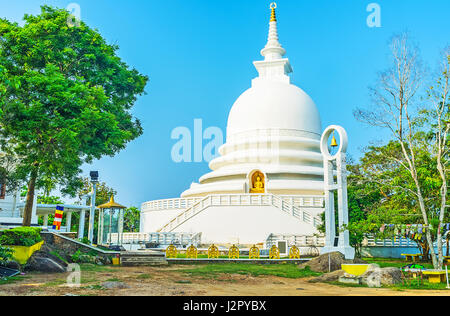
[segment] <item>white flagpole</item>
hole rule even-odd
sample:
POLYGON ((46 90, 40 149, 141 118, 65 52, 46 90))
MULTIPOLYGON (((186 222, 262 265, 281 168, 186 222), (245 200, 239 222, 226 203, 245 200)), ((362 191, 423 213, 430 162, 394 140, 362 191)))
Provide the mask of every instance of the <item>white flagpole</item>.
POLYGON ((447 289, 450 289, 449 280, 448 270, 448 266, 446 264, 446 273, 447 285, 447 289))

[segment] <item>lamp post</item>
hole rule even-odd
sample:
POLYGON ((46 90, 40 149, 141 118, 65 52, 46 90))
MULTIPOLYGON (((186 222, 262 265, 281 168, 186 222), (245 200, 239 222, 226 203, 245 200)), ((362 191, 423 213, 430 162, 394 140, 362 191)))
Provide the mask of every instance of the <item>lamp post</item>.
POLYGON ((92 187, 91 198, 90 212, 89 221, 88 238, 91 243, 93 242, 94 221, 95 217, 96 199, 96 190, 98 182, 99 175, 98 171, 91 171, 90 174, 90 182, 92 183, 93 189, 92 187))
MULTIPOLYGON (((85 209, 83 208, 80 213, 79 226, 78 233, 78 237, 79 239, 83 239, 84 235, 85 219, 85 209)), ((81 197, 84 201, 83 200, 83 205, 85 205, 87 204, 87 200, 89 197, 89 195, 84 195, 81 197)))

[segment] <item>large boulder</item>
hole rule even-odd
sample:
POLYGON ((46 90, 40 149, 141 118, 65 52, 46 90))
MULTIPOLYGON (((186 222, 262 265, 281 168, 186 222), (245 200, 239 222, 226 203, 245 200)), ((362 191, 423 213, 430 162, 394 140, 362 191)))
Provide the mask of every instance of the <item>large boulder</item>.
POLYGON ((360 259, 346 260, 344 255, 339 252, 332 252, 334 253, 325 254, 306 262, 299 265, 299 268, 302 269, 309 267, 311 271, 317 272, 321 272, 323 273, 336 271, 341 269, 341 264, 365 264, 366 262, 360 259))
POLYGON ((400 269, 392 267, 384 268, 380 268, 375 265, 371 265, 368 270, 363 276, 363 283, 367 284, 370 287, 379 287, 383 285, 393 285, 398 284, 402 282, 402 273, 400 269))
POLYGON ((26 272, 27 271, 33 271, 47 273, 62 273, 66 272, 66 269, 55 261, 49 258, 44 257, 32 256, 28 261, 25 267, 26 272))
POLYGON ((61 256, 57 255, 53 248, 47 246, 43 246, 39 251, 34 253, 28 261, 25 266, 25 271, 33 271, 47 273, 62 273, 66 272, 67 263, 61 256))
POLYGON ((345 272, 342 270, 338 270, 328 273, 326 273, 318 277, 316 277, 308 281, 308 282, 312 283, 316 283, 333 282, 338 281, 341 276, 344 276, 345 272))

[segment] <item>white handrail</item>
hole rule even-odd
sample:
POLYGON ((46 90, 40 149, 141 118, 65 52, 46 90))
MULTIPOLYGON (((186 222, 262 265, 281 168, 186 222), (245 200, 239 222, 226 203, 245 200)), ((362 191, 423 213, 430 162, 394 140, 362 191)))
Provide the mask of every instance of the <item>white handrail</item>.
POLYGON ((202 199, 203 198, 176 198, 178 199, 173 199, 157 200, 143 203, 141 208, 143 212, 150 211, 156 211, 176 209, 184 209, 188 208, 194 204, 195 203, 202 199))
MULTIPOLYGON (((192 198, 184 198, 168 199, 151 201, 143 203, 141 208, 143 212, 153 211, 172 210, 179 210, 186 209, 190 207, 194 204, 204 199, 200 197, 194 197, 192 198)), ((294 204, 295 206, 299 207, 324 208, 324 197, 319 195, 315 196, 299 196, 277 195, 282 199, 290 204, 294 204)), ((225 194, 221 195, 216 195, 222 197, 229 197, 236 196, 236 194, 225 194)), ((249 194, 237 194, 237 196, 252 196, 249 194)), ((229 201, 229 199, 225 199, 224 203, 229 201)), ((231 206, 233 204, 227 203, 231 206)))
MULTIPOLYGON (((319 217, 311 215, 310 213, 299 207, 291 203, 288 198, 270 194, 261 195, 243 194, 227 194, 223 195, 210 195, 198 201, 179 215, 175 217, 157 231, 158 232, 171 232, 191 218, 211 206, 274 206, 286 213, 304 222, 312 224, 316 227, 321 224, 321 220, 319 217)), ((315 200, 312 200, 311 207, 319 207, 315 200), (314 206, 315 202, 317 206, 314 206)))

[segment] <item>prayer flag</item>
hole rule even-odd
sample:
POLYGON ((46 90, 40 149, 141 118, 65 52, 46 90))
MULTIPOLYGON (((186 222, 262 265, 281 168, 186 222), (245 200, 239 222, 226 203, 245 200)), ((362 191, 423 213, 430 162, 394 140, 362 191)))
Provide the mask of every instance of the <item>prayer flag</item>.
POLYGON ((61 228, 62 221, 64 210, 64 208, 59 206, 58 206, 56 208, 53 225, 53 229, 59 231, 61 228))

